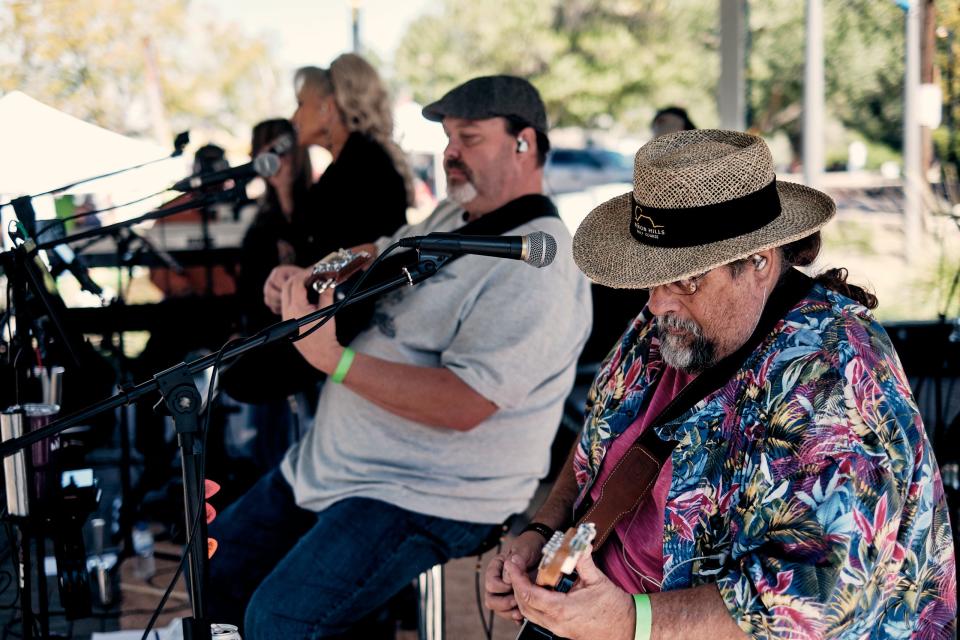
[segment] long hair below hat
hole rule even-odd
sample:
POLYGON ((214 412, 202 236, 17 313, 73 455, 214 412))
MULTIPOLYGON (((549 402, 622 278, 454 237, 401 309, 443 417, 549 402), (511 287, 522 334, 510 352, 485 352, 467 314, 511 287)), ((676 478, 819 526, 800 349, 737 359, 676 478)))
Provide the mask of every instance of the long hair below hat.
POLYGON ((666 135, 646 143, 635 155, 634 190, 599 205, 583 220, 574 237, 573 250, 576 263, 589 278, 603 285, 618 288, 646 288, 697 275, 752 254, 806 237, 821 228, 835 214, 835 204, 827 194, 798 184, 776 180, 771 153, 762 138, 739 132, 719 130, 692 130, 666 135))

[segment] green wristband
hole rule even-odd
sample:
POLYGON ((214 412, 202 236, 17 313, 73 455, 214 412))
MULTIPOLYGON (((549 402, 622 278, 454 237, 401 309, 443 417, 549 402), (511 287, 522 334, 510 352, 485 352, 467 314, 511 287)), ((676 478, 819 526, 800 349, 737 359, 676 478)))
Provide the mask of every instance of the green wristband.
POLYGON ((333 373, 330 378, 333 383, 342 383, 346 376, 351 366, 355 356, 355 352, 351 348, 347 347, 344 349, 340 359, 333 373))
POLYGON ((636 613, 636 623, 634 640, 649 640, 652 628, 652 616, 649 595, 645 594, 634 594, 634 598, 636 613))

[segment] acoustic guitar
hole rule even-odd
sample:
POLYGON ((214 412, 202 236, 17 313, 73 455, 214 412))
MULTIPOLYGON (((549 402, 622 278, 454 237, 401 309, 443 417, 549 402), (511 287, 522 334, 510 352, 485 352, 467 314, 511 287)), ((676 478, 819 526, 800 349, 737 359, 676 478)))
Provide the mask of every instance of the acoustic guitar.
POLYGON ((357 273, 370 262, 371 256, 368 252, 341 248, 327 255, 313 266, 309 275, 305 278, 304 285, 307 290, 309 302, 316 305, 320 294, 329 289, 345 282, 357 273))
MULTIPOLYGON (((570 529, 563 533, 557 530, 543 548, 535 582, 539 585, 563 593, 568 592, 579 579, 575 569, 580 558, 597 534, 594 524, 589 522, 570 529)), ((525 619, 516 640, 565 640, 542 627, 525 619)))

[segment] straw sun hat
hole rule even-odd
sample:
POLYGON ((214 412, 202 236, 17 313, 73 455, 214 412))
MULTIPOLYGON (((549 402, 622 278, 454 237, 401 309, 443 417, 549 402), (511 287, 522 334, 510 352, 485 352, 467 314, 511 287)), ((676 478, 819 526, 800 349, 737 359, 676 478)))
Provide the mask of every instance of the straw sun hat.
POLYGON ((691 130, 662 136, 645 144, 635 155, 634 190, 597 206, 583 221, 574 236, 573 251, 576 263, 585 274, 600 284, 617 288, 647 288, 698 275, 729 262, 806 237, 821 228, 835 213, 835 203, 826 194, 799 184, 776 181, 771 153, 761 138, 744 133, 719 130, 691 130))

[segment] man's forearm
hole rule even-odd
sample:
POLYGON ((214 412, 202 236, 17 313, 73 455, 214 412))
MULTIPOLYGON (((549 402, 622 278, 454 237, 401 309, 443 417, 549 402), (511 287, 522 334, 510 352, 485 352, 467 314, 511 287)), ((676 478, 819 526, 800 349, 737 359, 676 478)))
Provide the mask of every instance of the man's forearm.
POLYGON ((575 477, 573 465, 573 460, 578 444, 574 443, 548 497, 544 503, 538 510, 533 520, 547 525, 555 529, 561 529, 572 525, 572 511, 578 492, 578 488, 575 477))
POLYGON ((422 367, 397 363, 357 353, 343 384, 352 391, 384 409, 401 417, 431 426, 464 431, 474 428, 493 414, 497 409, 496 405, 482 396, 447 369, 422 367))
POLYGON ((678 638, 708 638, 712 640, 742 640, 748 637, 734 622, 715 584, 710 584, 686 589, 650 594, 650 601, 652 616, 652 627, 651 640, 672 640, 678 638))

